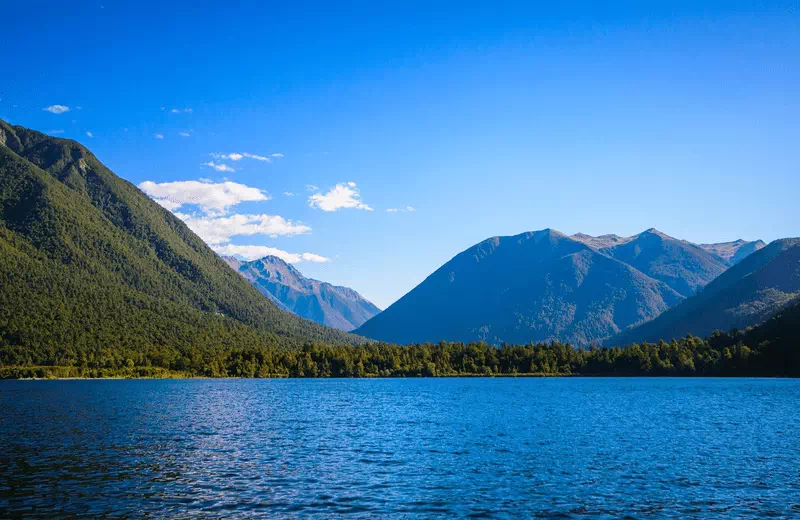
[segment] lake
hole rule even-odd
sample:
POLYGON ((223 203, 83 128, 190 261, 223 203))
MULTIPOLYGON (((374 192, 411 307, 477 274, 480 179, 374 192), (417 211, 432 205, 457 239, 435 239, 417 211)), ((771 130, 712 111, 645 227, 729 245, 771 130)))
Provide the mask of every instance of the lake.
POLYGON ((800 380, 736 379, 559 378, 477 379, 291 380, 166 380, 0 381, 0 517, 101 516, 327 518, 332 516, 430 518, 550 518, 777 517, 800 517, 800 380))

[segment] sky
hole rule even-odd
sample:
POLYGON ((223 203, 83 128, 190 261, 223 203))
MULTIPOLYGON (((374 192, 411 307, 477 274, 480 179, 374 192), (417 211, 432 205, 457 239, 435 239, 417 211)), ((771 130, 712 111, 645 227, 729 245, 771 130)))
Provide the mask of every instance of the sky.
POLYGON ((459 252, 488 237, 548 228, 570 233, 633 235, 651 227, 696 243, 800 236, 800 5, 796 2, 672 2, 241 2, 70 2, 15 2, 3 7, 2 44, 6 61, 0 81, 0 119, 84 143, 106 165, 182 218, 217 251, 251 258, 277 253, 310 277, 353 288, 384 309, 459 252))

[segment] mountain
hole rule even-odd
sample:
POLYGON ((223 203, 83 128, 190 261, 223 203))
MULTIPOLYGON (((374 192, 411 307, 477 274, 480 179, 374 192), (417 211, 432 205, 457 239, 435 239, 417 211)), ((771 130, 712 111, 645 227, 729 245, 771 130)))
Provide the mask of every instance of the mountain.
POLYGON ((728 262, 702 247, 684 240, 679 240, 651 228, 637 235, 625 238, 614 235, 606 235, 599 237, 592 237, 582 234, 574 235, 570 238, 580 241, 602 253, 630 265, 650 277, 664 282, 684 297, 691 296, 727 269, 728 262))
POLYGON ((740 329, 760 323, 781 308, 800 298, 800 238, 789 238, 775 241, 748 256, 722 274, 706 286, 703 291, 690 298, 651 321, 626 331, 611 339, 609 343, 620 344, 676 338, 691 334, 702 337, 716 330, 740 329))
POLYGON ((513 236, 489 238, 457 255, 393 305, 368 321, 354 332, 374 339, 403 343, 420 342, 484 340, 490 342, 526 343, 559 339, 581 345, 599 342, 632 325, 653 318, 684 298, 665 283, 647 276, 631 266, 557 231, 546 229, 513 236))
POLYGON ((40 359, 82 359, 87 363, 112 355, 116 349, 147 349, 165 345, 178 348, 227 348, 231 345, 291 346, 314 340, 357 344, 364 340, 320 325, 280 310, 233 270, 180 220, 129 183, 113 174, 88 150, 77 142, 50 136, 0 121, 0 287, 0 363, 36 364, 40 359))
POLYGON ((226 262, 249 281, 263 294, 271 300, 280 308, 294 313, 304 318, 335 328, 346 331, 353 330, 381 311, 376 306, 351 289, 304 277, 296 268, 276 256, 267 256, 259 260, 244 262, 233 257, 222 257, 226 262))
POLYGON ((698 244, 701 248, 719 257, 729 265, 734 265, 740 262, 744 258, 766 246, 762 240, 753 241, 749 242, 741 239, 731 242, 708 244, 698 244))

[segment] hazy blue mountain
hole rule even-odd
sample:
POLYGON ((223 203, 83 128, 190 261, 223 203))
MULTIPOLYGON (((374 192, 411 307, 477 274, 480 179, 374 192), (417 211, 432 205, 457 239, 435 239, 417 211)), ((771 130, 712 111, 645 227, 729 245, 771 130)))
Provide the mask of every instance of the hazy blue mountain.
POLYGON ((630 237, 619 237, 615 235, 607 235, 600 237, 591 237, 581 234, 571 236, 605 254, 632 266, 648 276, 664 282, 682 295, 687 297, 692 295, 726 270, 729 265, 727 261, 699 246, 690 242, 676 239, 651 228, 637 235, 630 237))
POLYGON ((734 265, 738 263, 746 257, 766 246, 762 240, 750 241, 745 241, 741 239, 731 242, 708 244, 699 244, 700 247, 724 260, 729 265, 734 265))
POLYGON ((522 343, 557 339, 583 345, 603 340, 634 324, 653 318, 684 298, 664 282, 651 278, 634 268, 560 232, 546 229, 514 236, 490 238, 457 255, 393 305, 364 324, 355 332, 376 339, 403 343, 447 340, 522 343))
POLYGON ((616 344, 676 338, 689 334, 704 336, 715 330, 741 329, 761 322, 784 306, 800 298, 800 239, 792 238, 775 241, 746 257, 707 285, 702 292, 684 301, 655 319, 622 333, 609 341, 616 344))
POLYGON ((233 257, 222 257, 226 262, 255 286, 258 290, 282 309, 292 312, 300 316, 331 327, 346 331, 353 330, 380 312, 379 308, 350 288, 338 286, 304 277, 296 268, 275 256, 267 256, 259 260, 245 262, 233 257))

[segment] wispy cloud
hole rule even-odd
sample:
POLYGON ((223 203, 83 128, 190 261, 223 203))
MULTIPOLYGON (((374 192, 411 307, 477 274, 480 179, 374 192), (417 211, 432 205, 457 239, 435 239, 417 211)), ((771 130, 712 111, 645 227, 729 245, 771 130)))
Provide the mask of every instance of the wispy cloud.
POLYGON ((298 263, 303 261, 316 262, 328 262, 329 258, 313 253, 290 253, 279 249, 266 246, 225 244, 227 245, 215 245, 211 247, 219 254, 224 255, 238 256, 248 260, 254 260, 262 258, 266 256, 275 256, 283 260, 288 263, 298 263))
POLYGON ((92 138, 93 136, 93 135, 91 131, 87 131, 86 134, 88 137, 92 138))
POLYGON ((57 105, 51 105, 41 110, 49 112, 53 114, 62 114, 70 111, 69 106, 56 104, 57 105))
POLYGON ((234 214, 227 216, 205 216, 193 214, 174 213, 180 218, 199 236, 209 244, 222 244, 228 242, 233 236, 246 236, 263 235, 271 237, 284 236, 292 236, 309 233, 312 228, 301 223, 296 223, 277 215, 261 214, 234 214))
POLYGON ((47 131, 48 134, 53 135, 59 135, 64 133, 65 131, 62 129, 55 129, 47 131))
POLYGON ((223 172, 235 172, 236 170, 226 164, 222 163, 217 163, 210 161, 202 164, 203 166, 207 166, 213 168, 218 171, 223 172))
POLYGON ((239 161, 245 158, 256 160, 264 162, 272 162, 272 157, 277 157, 278 155, 283 156, 279 154, 274 154, 269 157, 261 155, 251 153, 247 152, 234 152, 232 153, 215 153, 209 154, 214 158, 220 160, 224 160, 239 161))
POLYGON ((238 161, 242 159, 244 155, 237 153, 224 154, 222 153, 212 153, 211 156, 212 157, 219 160, 227 160, 238 161))
POLYGON ((270 157, 277 158, 281 158, 285 157, 284 154, 280 153, 274 153, 270 154, 270 157))
POLYGON ((183 137, 189 137, 192 135, 188 132, 179 132, 179 135, 183 137))
POLYGON ((294 193, 287 191, 283 193, 285 195, 283 196, 291 197, 295 195, 294 193))
POLYGON ((229 181, 218 183, 198 181, 184 181, 157 183, 150 181, 145 181, 138 185, 140 189, 168 209, 176 210, 184 205, 198 205, 204 213, 212 215, 225 215, 229 208, 243 202, 269 200, 269 196, 264 190, 229 181))
POLYGON ((414 212, 417 210, 413 207, 411 206, 407 206, 404 208, 389 208, 385 211, 392 213, 405 212, 414 212))
POLYGON ((244 152, 243 155, 248 158, 264 162, 272 162, 272 160, 268 157, 255 154, 248 153, 244 152))
POLYGON ((308 198, 309 206, 329 212, 344 208, 352 208, 370 211, 374 209, 360 200, 360 193, 355 182, 351 182, 337 184, 325 194, 319 193, 312 195, 308 198))
POLYGON ((154 133, 154 138, 158 140, 163 140, 164 138, 163 134, 157 133, 155 135, 154 133))
MULTIPOLYGON (((173 109, 169 109, 169 112, 173 114, 188 113, 193 113, 193 109, 189 108, 171 108, 173 109)), ((167 107, 163 106, 160 107, 161 111, 168 111, 167 107)))

